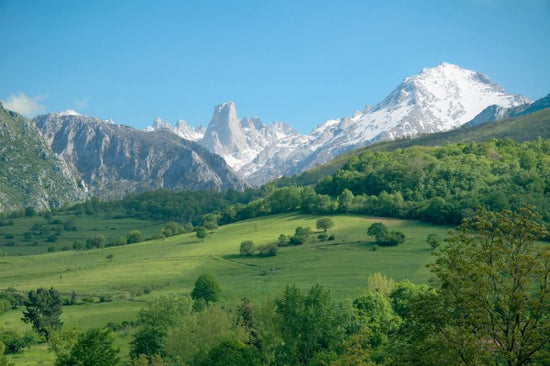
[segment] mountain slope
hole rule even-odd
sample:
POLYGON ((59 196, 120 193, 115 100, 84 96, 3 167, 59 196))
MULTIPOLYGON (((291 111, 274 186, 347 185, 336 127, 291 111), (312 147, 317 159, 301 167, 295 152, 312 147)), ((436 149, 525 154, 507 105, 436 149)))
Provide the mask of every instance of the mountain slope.
POLYGON ((474 126, 489 122, 499 121, 533 113, 546 108, 550 108, 550 94, 545 97, 538 100, 530 104, 524 104, 514 107, 508 108, 496 105, 492 105, 486 108, 473 119, 465 125, 474 126))
POLYGON ((391 140, 454 129, 469 121, 489 105, 498 105, 504 107, 511 107, 530 103, 529 99, 522 96, 505 93, 502 87, 492 82, 486 75, 445 63, 432 68, 426 68, 419 74, 407 78, 389 95, 380 103, 373 108, 368 108, 349 117, 330 120, 320 125, 296 144, 283 141, 279 143, 279 148, 263 152, 251 164, 257 167, 245 169, 254 172, 247 178, 250 183, 259 184, 279 175, 292 175, 321 164, 344 152, 379 141, 391 140))
POLYGON ((40 210, 58 207, 66 203, 77 201, 84 197, 84 190, 79 185, 71 173, 66 163, 50 149, 34 124, 17 113, 7 110, 0 103, 0 211, 15 210, 30 207, 40 210))
POLYGON ((365 150, 386 151, 393 151, 417 145, 422 146, 441 146, 445 144, 450 144, 487 141, 493 138, 501 139, 506 137, 518 142, 530 141, 540 137, 544 139, 550 139, 550 107, 534 113, 508 120, 474 126, 466 126, 450 131, 425 135, 412 139, 403 139, 376 143, 364 148, 359 148, 341 155, 326 163, 290 178, 301 185, 313 184, 319 179, 335 172, 345 164, 351 157, 359 155, 365 150))
POLYGON ((117 198, 129 193, 159 188, 196 190, 201 189, 243 189, 245 185, 227 166, 224 160, 195 143, 181 138, 166 129, 150 132, 140 131, 130 127, 120 125, 81 115, 49 114, 35 118, 35 122, 54 151, 62 155, 84 180, 94 195, 109 198, 117 198))

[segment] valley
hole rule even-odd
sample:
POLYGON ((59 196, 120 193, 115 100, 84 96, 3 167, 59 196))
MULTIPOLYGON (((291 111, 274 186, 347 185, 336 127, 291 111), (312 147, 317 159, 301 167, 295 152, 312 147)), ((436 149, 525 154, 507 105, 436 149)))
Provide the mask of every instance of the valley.
MULTIPOLYGON (((448 228, 413 221, 350 215, 330 216, 336 225, 328 231, 337 238, 333 241, 321 241, 317 239, 316 221, 320 216, 290 213, 247 220, 221 227, 213 231, 202 241, 191 233, 116 247, 78 251, 68 251, 26 256, 1 257, 0 282, 4 288, 13 287, 22 292, 39 287, 55 287, 66 299, 76 292, 79 305, 64 306, 62 319, 67 327, 77 324, 84 328, 105 326, 109 323, 118 324, 134 322, 137 313, 152 298, 168 294, 189 295, 196 278, 203 273, 210 273, 218 279, 222 290, 221 305, 228 307, 236 306, 245 296, 259 303, 278 295, 287 284, 294 284, 305 289, 318 283, 330 290, 335 299, 339 301, 357 296, 366 290, 368 276, 379 272, 398 281, 406 279, 425 284, 430 276, 425 266, 431 259, 431 249, 426 241, 427 234, 434 233, 444 237, 448 228), (239 255, 239 245, 244 240, 251 240, 257 245, 275 244, 280 234, 292 234, 297 226, 311 227, 314 232, 305 244, 295 246, 281 247, 275 257, 243 257, 239 255), (389 228, 403 231, 407 238, 405 243, 397 247, 385 247, 372 251, 373 240, 367 236, 366 229, 372 222, 384 222, 389 228)), ((20 365, 31 364, 38 359, 53 357, 44 348, 38 345, 13 358, 20 365)), ((23 331, 30 328, 20 321, 21 312, 20 308, 0 315, 0 321, 7 327, 23 331)), ((117 332, 121 348, 127 349, 127 330, 117 332)), ((108 228, 117 225, 120 221, 97 218, 97 222, 104 222, 108 228)), ((37 219, 17 219, 17 226, 25 226, 37 219)), ((139 228, 145 232, 148 224, 139 228)), ((99 232, 108 236, 109 230, 99 232)))

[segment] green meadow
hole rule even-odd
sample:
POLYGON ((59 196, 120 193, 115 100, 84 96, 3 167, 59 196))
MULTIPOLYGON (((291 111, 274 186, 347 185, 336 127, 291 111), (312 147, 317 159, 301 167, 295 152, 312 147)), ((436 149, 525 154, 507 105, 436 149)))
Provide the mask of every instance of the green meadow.
MULTIPOLYGON (((78 325, 83 328, 100 327, 110 323, 118 324, 135 320, 136 314, 152 296, 170 293, 190 294, 197 276, 206 272, 215 275, 222 289, 222 306, 234 306, 245 296, 257 303, 277 295, 286 284, 295 284, 306 289, 319 282, 329 289, 336 300, 358 297, 365 289, 367 276, 379 272, 399 281, 406 279, 420 283, 426 282, 431 275, 425 265, 431 261, 431 251, 426 241, 427 234, 436 233, 443 237, 448 228, 415 221, 347 215, 330 216, 336 225, 327 232, 336 236, 334 241, 321 241, 317 240, 316 220, 320 217, 297 214, 285 214, 257 218, 219 227, 202 241, 192 233, 127 245, 82 251, 66 251, 24 256, 8 256, 0 258, 0 288, 13 287, 21 291, 52 286, 67 298, 73 291, 77 294, 80 305, 64 306, 62 318, 65 325, 78 325), (276 243, 280 234, 292 235, 297 226, 309 227, 314 231, 307 242, 298 246, 281 247, 275 257, 243 257, 239 255, 240 242, 251 239, 257 246, 276 243), (373 242, 365 233, 372 222, 383 222, 392 230, 402 231, 406 236, 406 242, 396 247, 382 247, 372 251, 373 242)), ((28 325, 21 322, 21 308, 0 315, 0 324, 7 328, 29 329, 28 325)), ((44 357, 51 365, 51 356, 43 346, 36 346, 15 358, 17 365, 44 357)), ((118 331, 118 336, 123 355, 131 338, 125 331, 118 331)), ((105 223, 104 227, 115 225, 110 221, 105 223)))

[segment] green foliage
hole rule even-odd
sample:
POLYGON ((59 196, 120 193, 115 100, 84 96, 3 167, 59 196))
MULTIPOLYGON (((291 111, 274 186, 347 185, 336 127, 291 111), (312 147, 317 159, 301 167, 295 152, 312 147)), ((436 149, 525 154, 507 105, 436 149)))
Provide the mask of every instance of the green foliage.
POLYGON ((130 346, 130 357, 133 359, 138 359, 140 355, 144 355, 150 359, 155 355, 166 356, 166 339, 168 330, 173 326, 189 315, 191 311, 191 302, 188 297, 179 295, 173 295, 153 298, 146 308, 141 310, 138 315, 138 320, 139 328, 136 332, 130 346))
POLYGON ((281 296, 275 300, 275 311, 280 317, 278 326, 283 342, 281 360, 289 364, 308 365, 316 353, 332 349, 343 339, 345 330, 340 321, 339 309, 332 304, 329 291, 318 285, 314 285, 305 296, 297 286, 287 286, 281 296))
POLYGON ((257 247, 257 251, 261 257, 262 256, 271 257, 276 256, 279 249, 278 245, 274 244, 266 244, 268 245, 259 246, 257 247))
POLYGON ((196 228, 196 237, 200 239, 201 239, 202 242, 206 237, 208 233, 208 232, 207 228, 203 226, 200 226, 196 228))
POLYGON ((85 247, 87 249, 103 248, 105 245, 106 241, 105 237, 101 234, 98 234, 93 237, 86 240, 85 247))
POLYGON ((235 340, 225 341, 214 347, 209 350, 208 354, 197 362, 197 366, 261 366, 262 364, 261 360, 257 353, 253 348, 235 340))
POLYGON ((161 232, 161 236, 164 237, 168 237, 181 234, 184 230, 181 225, 173 221, 168 223, 162 228, 161 232))
POLYGON ((318 229, 322 229, 325 232, 330 228, 334 226, 334 223, 332 219, 330 218, 325 217, 317 220, 316 224, 316 228, 318 229))
POLYGON ((306 227, 306 228, 300 226, 295 229, 295 234, 289 238, 289 243, 292 245, 299 245, 305 243, 305 242, 308 238, 311 232, 311 229, 306 227))
POLYGON ((58 292, 53 287, 48 290, 41 288, 29 291, 28 295, 28 299, 24 301, 25 310, 23 312, 23 316, 22 320, 27 323, 31 323, 34 330, 48 339, 51 331, 59 329, 63 324, 60 319, 60 316, 62 312, 62 301, 58 292))
POLYGON ((375 237, 376 241, 378 242, 383 240, 386 236, 388 232, 387 228, 383 223, 377 222, 370 225, 367 230, 367 235, 375 237))
POLYGON ((17 331, 12 329, 6 329, 0 328, 0 344, 4 344, 4 352, 0 353, 0 357, 3 354, 17 354, 22 352, 26 348, 38 342, 34 333, 28 332, 21 334, 17 331))
POLYGON ((195 312, 187 317, 182 319, 171 327, 168 332, 166 346, 167 360, 178 360, 194 364, 208 358, 209 352, 214 348, 225 342, 242 342, 245 337, 245 333, 241 327, 237 325, 235 320, 231 313, 224 310, 216 305, 204 307, 203 311, 195 312))
POLYGON ((375 237, 377 245, 382 246, 395 246, 400 244, 405 241, 405 236, 402 232, 398 231, 388 231, 386 226, 382 223, 378 222, 370 225, 367 231, 368 235, 375 237))
POLYGON ((418 218, 439 224, 456 224, 469 215, 480 205, 492 210, 518 209, 522 203, 531 203, 538 206, 547 222, 550 218, 549 203, 543 187, 550 185, 549 172, 550 140, 539 139, 521 144, 507 139, 484 142, 436 147, 412 147, 389 152, 375 152, 368 149, 349 159, 343 167, 331 176, 325 178, 316 185, 316 194, 328 194, 333 197, 338 197, 347 189, 353 196, 353 203, 349 203, 351 195, 345 191, 347 209, 351 212, 385 216, 418 218))
POLYGON ((193 289, 191 293, 191 299, 196 300, 202 299, 208 304, 214 303, 218 301, 221 293, 221 289, 214 276, 210 274, 206 273, 199 276, 196 281, 193 289))
POLYGON ((0 366, 16 366, 12 363, 8 362, 8 360, 6 356, 4 355, 5 351, 5 346, 0 340, 0 366))
POLYGON ((441 240, 440 238, 437 234, 431 233, 427 236, 427 240, 426 238, 428 245, 433 249, 437 249, 441 244, 441 240))
POLYGON ((141 231, 139 230, 131 230, 133 231, 129 232, 126 239, 126 243, 128 244, 137 243, 141 242, 145 240, 145 238, 141 231))
POLYGON ((95 366, 99 365, 106 366, 114 366, 119 364, 120 360, 118 356, 119 350, 114 344, 115 338, 110 329, 101 329, 95 328, 87 331, 80 335, 68 355, 62 355, 57 357, 55 366, 95 366))
POLYGON ((458 360, 465 364, 498 364, 517 365, 538 364, 549 357, 550 327, 550 283, 550 252, 547 246, 536 245, 535 241, 546 235, 546 229, 537 222, 541 218, 529 209, 525 208, 516 213, 505 211, 494 213, 481 210, 472 218, 467 220, 446 240, 450 243, 436 253, 437 258, 431 269, 436 276, 435 283, 437 292, 423 294, 413 303, 411 321, 403 332, 407 345, 400 354, 404 362, 429 364, 458 364, 458 360))
POLYGON ((247 240, 240 243, 240 254, 243 256, 252 256, 256 252, 256 248, 253 242, 254 241, 247 240))

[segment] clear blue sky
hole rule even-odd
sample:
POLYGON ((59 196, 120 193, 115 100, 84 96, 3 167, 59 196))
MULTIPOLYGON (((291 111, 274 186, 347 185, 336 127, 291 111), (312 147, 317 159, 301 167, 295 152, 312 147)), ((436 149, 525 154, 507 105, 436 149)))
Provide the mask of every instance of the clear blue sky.
POLYGON ((365 105, 379 103, 403 78, 444 61, 485 73, 509 92, 523 94, 535 100, 550 93, 550 0, 506 0, 360 1, 288 0, 228 1, 192 0, 185 1, 63 0, 0 0, 0 33, 2 37, 0 63, 0 100, 18 102, 28 115, 72 109, 88 115, 142 128, 158 116, 173 123, 178 119, 186 119, 191 125, 208 124, 215 104, 234 100, 239 117, 256 116, 269 123, 275 120, 287 122, 303 133, 329 118, 348 116, 365 105))

